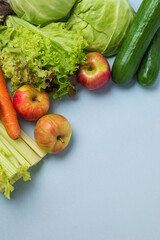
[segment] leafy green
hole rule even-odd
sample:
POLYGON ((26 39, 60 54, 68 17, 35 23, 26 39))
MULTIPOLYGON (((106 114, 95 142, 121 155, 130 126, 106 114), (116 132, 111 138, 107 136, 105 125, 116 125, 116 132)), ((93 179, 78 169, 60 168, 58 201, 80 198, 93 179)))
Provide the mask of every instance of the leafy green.
POLYGON ((9 0, 9 2, 12 8, 17 15, 19 17, 33 24, 38 25, 45 25, 51 22, 59 20, 67 15, 75 3, 77 1, 75 0, 29 0, 9 0))
POLYGON ((118 52, 121 45, 128 29, 133 21, 134 15, 133 11, 127 0, 78 0, 75 5, 73 9, 70 17, 68 21, 68 28, 82 33, 84 37, 88 42, 89 44, 87 48, 88 51, 98 51, 106 56, 110 56, 114 55, 118 52))
POLYGON ((72 87, 68 77, 74 75, 80 64, 84 64, 85 56, 84 49, 87 45, 87 43, 81 35, 76 33, 77 32, 67 30, 64 23, 52 23, 41 28, 33 26, 33 25, 15 16, 9 16, 6 22, 6 26, 0 26, 0 64, 4 73, 5 77, 11 79, 11 85, 13 94, 22 84, 29 84, 33 85, 38 89, 50 89, 50 96, 62 98, 61 97, 69 92, 72 87))

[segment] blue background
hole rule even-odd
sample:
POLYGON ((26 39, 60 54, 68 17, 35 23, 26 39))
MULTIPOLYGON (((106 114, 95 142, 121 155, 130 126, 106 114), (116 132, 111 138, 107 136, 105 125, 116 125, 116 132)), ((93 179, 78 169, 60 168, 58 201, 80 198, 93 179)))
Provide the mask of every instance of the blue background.
MULTIPOLYGON (((68 148, 58 155, 48 155, 37 165, 31 169, 32 181, 26 182, 20 181, 15 184, 15 191, 11 194, 12 200, 7 200, 1 193, 0 200, 0 240, 7 240, 49 240, 53 239, 60 240, 160 240, 160 235, 160 74, 159 79, 153 87, 146 89, 137 84, 136 77, 128 87, 119 87, 110 81, 104 88, 92 92, 78 85, 78 95, 73 99, 66 97, 61 101, 57 100, 51 101, 50 113, 62 114, 69 120, 73 130, 73 134, 68 148)), ((20 118, 21 128, 33 137, 35 122, 26 122, 20 118)), ((135 10, 140 6, 141 0, 131 0, 130 2, 135 10)), ((108 60, 112 67, 113 58, 108 60)))

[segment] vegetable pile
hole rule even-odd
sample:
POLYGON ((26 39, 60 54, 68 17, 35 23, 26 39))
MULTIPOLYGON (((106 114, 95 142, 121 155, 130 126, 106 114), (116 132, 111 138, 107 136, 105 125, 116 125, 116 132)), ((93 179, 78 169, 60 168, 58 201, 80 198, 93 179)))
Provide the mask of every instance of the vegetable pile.
POLYGON ((157 78, 160 67, 160 0, 143 0, 137 13, 135 13, 127 0, 74 0, 62 1, 50 0, 46 1, 42 0, 37 1, 31 0, 26 1, 22 0, 10 0, 10 6, 2 1, 0 1, 0 13, 1 17, 0 34, 0 116, 2 123, 0 120, 0 192, 4 192, 5 196, 10 200, 10 193, 14 190, 13 184, 22 177, 24 181, 31 180, 28 169, 39 162, 48 152, 54 154, 63 150, 68 144, 72 134, 72 130, 69 121, 63 116, 56 114, 47 114, 49 107, 49 96, 56 98, 61 98, 65 95, 74 96, 76 91, 75 87, 78 82, 90 90, 94 90, 106 84, 110 79, 112 71, 112 80, 118 84, 128 84, 136 73, 137 73, 139 83, 143 86, 150 86, 154 84, 157 78), (21 116, 28 120, 38 120, 35 127, 34 134, 35 141, 20 129, 17 116, 15 111, 21 116), (10 80, 12 89, 13 103, 9 94, 4 77, 10 80), (112 56, 117 54, 111 71, 108 61, 105 56, 112 56), (66 22, 61 21, 55 22, 63 17, 67 17, 66 22))

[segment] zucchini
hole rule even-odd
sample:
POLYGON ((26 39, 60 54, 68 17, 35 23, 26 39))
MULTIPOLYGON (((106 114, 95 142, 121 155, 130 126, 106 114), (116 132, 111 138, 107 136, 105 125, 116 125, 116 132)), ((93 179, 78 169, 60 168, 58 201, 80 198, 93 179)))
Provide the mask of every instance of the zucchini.
POLYGON ((152 86, 156 81, 159 73, 160 67, 160 27, 159 29, 156 33, 146 53, 145 54, 144 58, 143 58, 138 71, 138 81, 141 86, 152 86))
POLYGON ((112 79, 115 83, 120 84, 125 84, 131 81, 131 80, 136 73, 144 55, 160 25, 160 0, 143 0, 136 14, 132 24, 125 38, 121 48, 119 52, 114 61, 112 69, 112 79))

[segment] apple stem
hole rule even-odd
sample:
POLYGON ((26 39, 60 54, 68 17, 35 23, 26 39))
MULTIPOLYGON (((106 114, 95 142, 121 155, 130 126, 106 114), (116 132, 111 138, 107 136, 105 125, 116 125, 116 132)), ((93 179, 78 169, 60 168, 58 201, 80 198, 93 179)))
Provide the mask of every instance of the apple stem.
POLYGON ((63 139, 62 141, 61 135, 60 137, 59 135, 57 139, 61 141, 63 143, 65 143, 63 139))
POLYGON ((61 139, 63 138, 58 139, 63 143, 65 142, 61 139))

